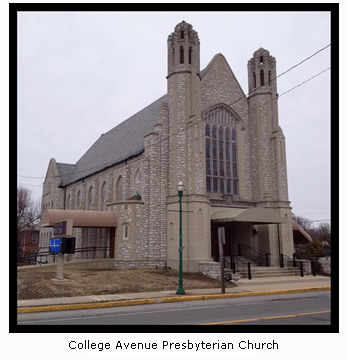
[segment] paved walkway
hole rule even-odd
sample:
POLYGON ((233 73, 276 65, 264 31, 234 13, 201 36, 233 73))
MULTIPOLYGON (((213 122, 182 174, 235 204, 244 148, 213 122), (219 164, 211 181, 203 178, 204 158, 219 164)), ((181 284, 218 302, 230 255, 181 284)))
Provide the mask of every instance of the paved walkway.
POLYGON ((70 297, 29 300, 19 300, 17 303, 18 313, 64 310, 118 306, 122 306, 166 302, 199 300, 228 297, 253 296, 271 294, 300 292, 307 291, 330 290, 330 277, 316 276, 311 275, 302 277, 296 276, 269 277, 265 278, 242 279, 237 282, 237 286, 232 288, 226 288, 225 294, 222 294, 220 288, 205 289, 185 289, 186 295, 176 295, 176 289, 167 291, 153 292, 146 292, 123 294, 70 297))

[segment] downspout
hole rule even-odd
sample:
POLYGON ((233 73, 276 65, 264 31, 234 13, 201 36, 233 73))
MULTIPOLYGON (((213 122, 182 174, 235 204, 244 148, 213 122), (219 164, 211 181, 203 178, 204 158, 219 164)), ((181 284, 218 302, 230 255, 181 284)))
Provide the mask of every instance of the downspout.
POLYGON ((280 238, 280 234, 279 223, 277 223, 278 240, 278 244, 279 258, 280 267, 282 267, 281 254, 280 238))

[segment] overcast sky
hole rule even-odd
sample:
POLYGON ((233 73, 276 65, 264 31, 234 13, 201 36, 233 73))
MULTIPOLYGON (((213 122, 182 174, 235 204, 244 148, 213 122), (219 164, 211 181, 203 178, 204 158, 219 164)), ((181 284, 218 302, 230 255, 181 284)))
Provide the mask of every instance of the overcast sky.
MULTIPOLYGON (((330 44, 330 14, 322 12, 150 12, 23 12, 18 15, 18 183, 32 189, 35 199, 40 198, 44 179, 50 158, 55 158, 59 162, 75 164, 79 159, 101 135, 165 94, 167 90, 167 37, 174 29, 175 25, 183 20, 193 25, 200 38, 200 58, 201 69, 205 68, 215 54, 222 52, 245 93, 248 94, 247 63, 259 47, 265 48, 276 58, 278 76, 330 44)), ((330 214, 330 70, 320 73, 330 67, 330 46, 277 79, 279 98, 279 122, 286 138, 286 146, 289 196, 293 213, 314 220, 329 220, 330 214)))

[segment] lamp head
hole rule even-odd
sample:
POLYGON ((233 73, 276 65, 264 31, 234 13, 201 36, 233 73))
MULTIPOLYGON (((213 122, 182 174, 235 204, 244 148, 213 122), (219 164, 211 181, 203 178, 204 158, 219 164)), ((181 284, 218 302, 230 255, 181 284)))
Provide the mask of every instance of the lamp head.
POLYGON ((184 190, 184 186, 182 181, 179 181, 178 184, 177 188, 179 192, 183 192, 184 190))

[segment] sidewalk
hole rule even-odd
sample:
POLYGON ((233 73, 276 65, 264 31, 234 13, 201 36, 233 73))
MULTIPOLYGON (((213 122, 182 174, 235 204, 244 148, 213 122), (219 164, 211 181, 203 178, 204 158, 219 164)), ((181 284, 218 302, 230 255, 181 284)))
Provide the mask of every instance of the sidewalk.
POLYGON ((176 290, 153 292, 145 292, 125 294, 85 296, 28 300, 21 300, 17 301, 18 313, 66 310, 94 308, 118 306, 125 306, 165 302, 200 300, 231 297, 267 295, 273 294, 301 292, 307 291, 330 290, 330 277, 316 276, 304 276, 306 277, 291 276, 255 278, 251 280, 245 279, 241 279, 237 282, 237 286, 232 288, 226 288, 225 294, 222 294, 220 288, 207 289, 185 289, 186 295, 176 295, 176 290))

